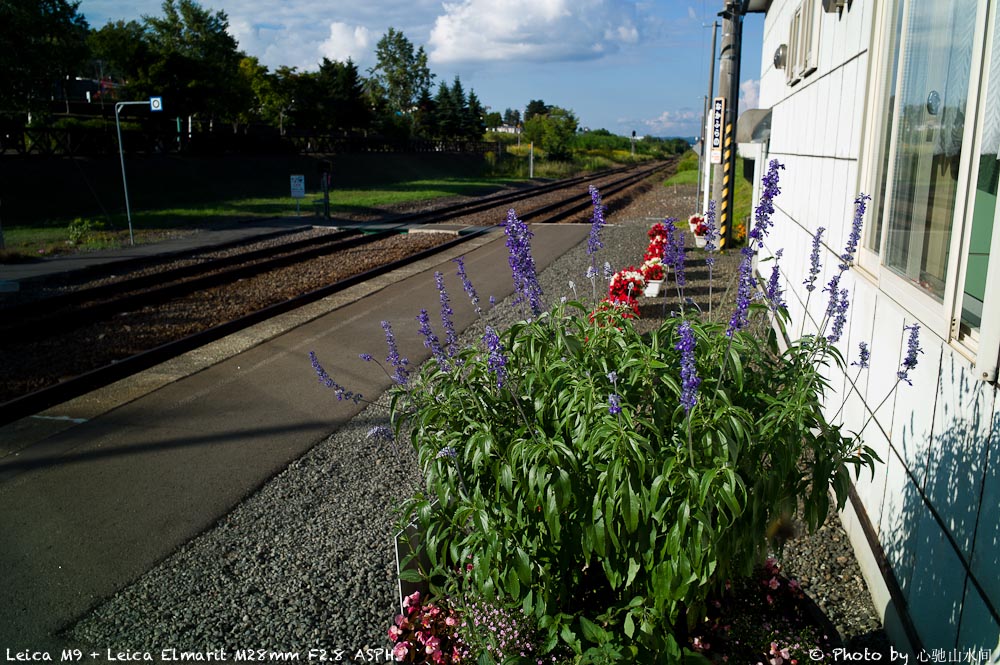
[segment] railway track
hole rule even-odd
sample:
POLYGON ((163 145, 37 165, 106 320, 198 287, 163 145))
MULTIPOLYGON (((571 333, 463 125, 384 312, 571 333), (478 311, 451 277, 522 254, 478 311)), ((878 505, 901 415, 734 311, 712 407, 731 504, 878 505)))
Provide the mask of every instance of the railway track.
POLYGON ((128 266, 135 274, 5 308, 0 326, 0 358, 5 366, 5 385, 0 388, 0 424, 6 424, 125 377, 254 324, 464 242, 484 231, 484 224, 471 224, 478 228, 457 237, 434 235, 411 241, 400 235, 416 226, 429 231, 436 224, 473 219, 492 212, 492 224, 503 217, 496 212, 520 201, 531 206, 531 199, 545 194, 554 199, 519 213, 520 218, 536 223, 558 223, 589 210, 592 202, 580 185, 591 182, 598 186, 607 203, 670 163, 651 168, 620 170, 586 178, 574 178, 523 191, 498 195, 392 219, 390 228, 367 234, 355 229, 296 239, 217 258, 204 255, 171 256, 169 262, 160 265, 136 264, 128 266), (220 314, 207 298, 242 299, 265 274, 273 282, 279 274, 303 272, 316 262, 329 261, 356 266, 319 285, 304 279, 294 295, 251 297, 242 311, 227 309, 220 314), (374 255, 399 256, 374 266, 364 262, 374 255), (153 335, 132 334, 134 330, 169 328, 153 335))

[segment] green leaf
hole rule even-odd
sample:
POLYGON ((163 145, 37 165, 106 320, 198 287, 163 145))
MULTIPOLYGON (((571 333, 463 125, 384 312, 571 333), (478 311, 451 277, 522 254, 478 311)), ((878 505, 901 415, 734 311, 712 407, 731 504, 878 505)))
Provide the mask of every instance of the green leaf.
POLYGON ((627 637, 633 638, 635 631, 635 627, 633 619, 631 613, 626 615, 623 626, 624 631, 627 637))
POLYGON ((526 585, 531 583, 531 567, 528 555, 522 548, 517 547, 515 555, 515 564, 520 581, 526 585))
POLYGON ((605 630, 582 615, 579 619, 584 638, 591 642, 602 644, 608 640, 608 635, 605 630))
POLYGON ((632 583, 637 573, 640 569, 640 565, 635 559, 630 557, 629 562, 628 573, 625 585, 627 587, 632 583))
POLYGON ((399 574, 399 579, 406 582, 417 583, 423 581, 423 577, 417 570, 411 569, 402 570, 399 574))

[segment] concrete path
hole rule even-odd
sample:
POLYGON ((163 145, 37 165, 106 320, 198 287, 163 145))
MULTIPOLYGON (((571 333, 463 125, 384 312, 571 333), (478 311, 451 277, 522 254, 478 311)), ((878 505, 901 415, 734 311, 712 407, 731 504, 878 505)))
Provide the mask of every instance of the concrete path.
MULTIPOLYGON (((484 302, 493 294, 499 300, 513 291, 503 234, 494 231, 476 243, 427 260, 257 328, 100 392, 0 429, 1 448, 17 451, 0 458, 0 631, 0 649, 57 649, 66 645, 58 634, 92 607, 119 590, 226 515, 237 504, 361 409, 339 401, 317 383, 306 354, 314 349, 337 382, 373 398, 389 386, 379 369, 358 359, 364 351, 384 358, 385 342, 380 320, 392 321, 401 353, 416 364, 428 357, 414 319, 421 308, 440 311, 432 272, 443 271, 454 304, 465 297, 451 258, 464 254, 467 270, 484 302)), ((588 236, 588 225, 534 226, 533 254, 539 271, 588 236)), ((475 317, 468 307, 456 307, 456 328, 465 329, 475 317)))

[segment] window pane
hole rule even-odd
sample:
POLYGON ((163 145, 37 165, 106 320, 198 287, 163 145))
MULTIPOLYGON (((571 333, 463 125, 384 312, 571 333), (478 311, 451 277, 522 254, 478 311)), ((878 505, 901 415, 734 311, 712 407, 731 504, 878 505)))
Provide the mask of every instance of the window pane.
POLYGON ((901 101, 896 127, 895 170, 891 190, 885 263, 890 268, 940 299, 943 295, 958 180, 976 10, 976 0, 956 0, 952 2, 913 2, 909 8, 906 43, 903 47, 899 93, 901 101))
POLYGON ((1000 40, 997 36, 997 30, 1000 25, 1000 12, 996 12, 993 30, 993 40, 989 58, 989 78, 983 98, 985 109, 982 138, 974 198, 972 225, 968 254, 966 276, 962 298, 961 329, 959 334, 966 335, 980 328, 990 249, 1000 175, 1000 163, 997 156, 1000 151, 1000 40))
MULTIPOLYGON (((879 129, 879 135, 882 141, 881 155, 878 186, 872 206, 874 213, 874 224, 868 224, 867 231, 866 246, 877 255, 881 250, 880 244, 882 235, 884 206, 886 191, 891 144, 890 135, 893 122, 899 59, 899 46, 898 38, 892 50, 893 55, 891 67, 889 71, 888 88, 886 96, 885 111, 879 129)), ((895 18, 896 28, 893 34, 897 36, 901 34, 903 12, 901 7, 896 7, 896 14, 895 18)))

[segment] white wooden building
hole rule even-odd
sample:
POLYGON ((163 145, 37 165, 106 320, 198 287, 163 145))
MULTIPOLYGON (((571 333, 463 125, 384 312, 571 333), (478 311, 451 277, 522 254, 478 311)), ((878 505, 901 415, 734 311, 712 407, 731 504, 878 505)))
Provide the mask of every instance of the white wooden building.
MULTIPOLYGON (((852 225, 855 197, 861 192, 872 195, 855 264, 840 282, 850 293, 849 319, 839 346, 849 362, 857 360, 859 341, 871 345, 871 368, 836 374, 827 409, 831 418, 847 400, 836 420, 852 431, 864 427, 863 438, 884 460, 873 477, 862 476, 842 517, 892 641, 915 654, 941 649, 989 651, 990 659, 923 662, 997 662, 1000 653, 1000 406, 997 402, 997 366, 1000 355, 1000 258, 1000 224, 996 224, 1000 132, 1000 2, 995 0, 753 0, 754 9, 766 12, 760 76, 760 109, 770 109, 770 132, 755 143, 740 145, 741 153, 755 158, 758 183, 771 158, 784 163, 773 228, 763 257, 783 247, 782 270, 794 331, 812 332, 827 308, 827 294, 816 290, 809 301, 803 283, 810 266, 811 240, 818 227, 824 227, 821 284, 835 271, 852 225), (920 324, 920 363, 888 399, 907 349, 904 325, 920 324)), ((753 78, 756 63, 743 62, 744 78, 753 78)))

